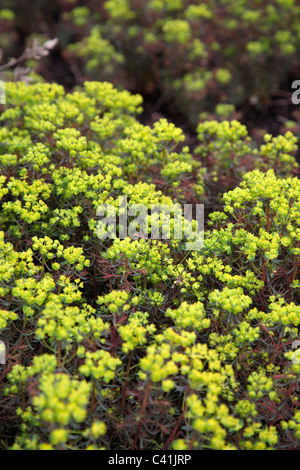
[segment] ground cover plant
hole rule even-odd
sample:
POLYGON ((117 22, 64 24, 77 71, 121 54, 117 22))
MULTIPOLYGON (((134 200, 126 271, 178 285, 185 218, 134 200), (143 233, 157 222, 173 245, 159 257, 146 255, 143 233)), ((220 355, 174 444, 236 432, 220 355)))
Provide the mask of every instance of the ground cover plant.
POLYGON ((3 62, 20 55, 26 47, 43 43, 50 38, 58 38, 59 42, 53 54, 37 64, 30 60, 17 67, 16 75, 24 75, 32 67, 38 76, 50 81, 56 81, 71 89, 87 80, 111 81, 115 86, 144 95, 144 119, 151 120, 156 113, 165 114, 189 131, 194 130, 200 120, 206 120, 208 115, 231 117, 237 112, 254 128, 267 126, 276 132, 289 121, 294 108, 290 106, 290 85, 293 80, 299 79, 299 2, 278 0, 210 0, 205 2, 193 0, 90 0, 83 2, 79 0, 55 0, 50 3, 46 0, 32 1, 28 9, 24 0, 2 0, 0 12, 0 37, 3 62))
POLYGON ((141 125, 136 118, 143 108, 141 96, 117 90, 108 82, 86 82, 82 88, 68 94, 58 84, 27 84, 8 82, 6 86, 7 102, 1 118, 1 334, 6 346, 7 359, 1 375, 1 444, 12 449, 291 449, 299 446, 298 375, 300 366, 293 358, 292 342, 297 338, 300 319, 298 270, 299 262, 299 179, 292 173, 298 169, 294 158, 295 140, 292 134, 276 138, 265 136, 265 144, 257 148, 250 169, 249 138, 239 122, 224 121, 199 128, 199 154, 205 149, 218 162, 227 160, 228 148, 217 149, 225 134, 236 159, 249 157, 245 172, 239 175, 232 174, 231 167, 214 175, 214 180, 236 181, 234 189, 220 189, 221 210, 211 212, 207 219, 204 245, 200 251, 185 251, 184 240, 170 239, 99 237, 101 223, 97 208, 106 201, 118 209, 118 197, 126 195, 128 206, 135 203, 172 205, 174 201, 185 203, 210 190, 213 178, 201 161, 193 158, 186 147, 182 131, 162 118, 152 127, 141 125))
POLYGON ((244 1, 136 0, 72 1, 35 2, 29 11, 20 0, 4 0, 0 10, 1 78, 5 79, 5 104, 0 104, 0 450, 295 450, 300 448, 300 410, 299 406, 300 242, 299 118, 286 103, 285 81, 297 77, 299 50, 298 1, 244 1), (276 92, 284 101, 274 134, 258 122, 253 132, 245 123, 244 108, 266 113, 276 92), (187 221, 178 208, 204 205, 204 245, 191 247, 187 243, 196 226, 195 219, 187 221), (176 236, 179 223, 184 223, 188 230, 180 237, 176 236), (151 208, 164 207, 160 218, 151 208))

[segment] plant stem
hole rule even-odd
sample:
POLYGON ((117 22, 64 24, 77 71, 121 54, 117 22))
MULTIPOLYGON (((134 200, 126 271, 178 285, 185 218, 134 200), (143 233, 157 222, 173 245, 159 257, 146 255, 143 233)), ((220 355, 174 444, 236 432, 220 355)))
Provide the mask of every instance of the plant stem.
POLYGON ((127 365, 125 382, 123 387, 121 405, 123 413, 124 415, 125 409, 126 391, 128 386, 129 380, 129 374, 131 363, 132 356, 132 352, 130 352, 128 356, 128 360, 127 365))
POLYGON ((144 397, 141 410, 141 414, 139 422, 138 427, 132 446, 131 450, 135 450, 138 438, 139 438, 141 430, 142 424, 143 419, 147 405, 148 399, 149 394, 152 382, 150 380, 146 388, 144 397))

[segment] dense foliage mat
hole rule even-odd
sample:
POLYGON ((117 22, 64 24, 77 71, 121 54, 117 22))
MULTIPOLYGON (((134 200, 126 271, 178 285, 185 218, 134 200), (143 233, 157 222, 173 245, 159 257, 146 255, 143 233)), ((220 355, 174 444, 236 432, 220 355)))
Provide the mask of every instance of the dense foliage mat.
MULTIPOLYGON (((33 68, 37 74, 49 81, 56 81, 70 89, 88 80, 111 81, 114 85, 145 96, 147 103, 147 116, 153 112, 165 113, 182 126, 197 126, 199 119, 204 120, 211 114, 234 117, 236 109, 244 115, 254 109, 254 116, 264 116, 262 124, 267 124, 266 113, 273 112, 272 128, 286 127, 286 119, 292 115, 286 112, 290 105, 291 82, 299 78, 300 33, 298 25, 300 6, 297 0, 172 0, 67 0, 39 0, 31 3, 29 9, 23 0, 2 0, 0 12, 0 41, 2 52, 2 63, 18 55, 33 43, 41 44, 47 39, 56 37, 59 41, 54 53, 47 59, 37 64, 29 59, 21 71, 18 67, 17 74, 26 74, 26 68, 33 68), (276 121, 275 117, 280 117, 282 121, 276 121)), ((254 127, 260 127, 259 123, 253 122, 254 127)))
MULTIPOLYGON (((284 449, 299 448, 300 418, 298 395, 300 364, 292 342, 297 340, 300 317, 298 272, 300 261, 300 186, 295 158, 296 140, 291 133, 275 138, 266 134, 264 144, 255 148, 244 127, 237 121, 210 121, 200 124, 198 130, 199 146, 194 156, 186 145, 182 131, 162 118, 151 127, 140 124, 137 118, 142 109, 142 97, 115 89, 109 82, 90 82, 68 95, 59 84, 6 83, 7 104, 2 108, 0 136, 0 223, 0 338, 6 346, 6 363, 0 365, 0 423, 1 447, 12 449, 284 449), (185 241, 174 237, 174 217, 168 239, 113 237, 101 224, 98 207, 106 203, 115 208, 117 225, 121 217, 119 198, 125 196, 127 206, 141 203, 144 207, 214 201, 205 225, 205 239, 201 250, 186 250, 185 241)), ((127 213, 127 223, 133 222, 134 217, 127 213)))

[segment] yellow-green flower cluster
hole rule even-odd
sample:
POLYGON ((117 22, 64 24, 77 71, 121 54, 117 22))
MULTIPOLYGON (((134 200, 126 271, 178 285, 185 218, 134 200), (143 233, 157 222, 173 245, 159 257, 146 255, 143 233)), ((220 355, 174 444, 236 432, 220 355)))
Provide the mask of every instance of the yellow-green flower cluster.
MULTIPOLYGON (((91 377, 96 380, 103 380, 107 384, 112 381, 115 377, 117 368, 122 362, 119 358, 115 358, 108 352, 103 350, 99 350, 95 352, 89 352, 87 351, 84 355, 84 364, 79 367, 79 372, 86 377, 91 377)), ((82 355, 82 351, 79 351, 80 356, 82 355)))
POLYGON ((241 420, 231 415, 228 407, 223 404, 217 406, 218 398, 218 386, 214 385, 208 386, 207 400, 203 401, 195 394, 191 394, 187 400, 188 410, 188 415, 192 420, 192 427, 195 432, 196 430, 196 437, 193 448, 198 449, 204 449, 207 447, 216 450, 236 450, 235 446, 231 444, 226 444, 226 440, 227 434, 238 431, 242 428, 243 424, 241 420))
POLYGON ((285 176, 289 175, 292 171, 294 169, 298 168, 298 164, 294 156, 294 155, 297 150, 297 137, 293 135, 291 131, 287 131, 285 135, 280 135, 274 138, 271 134, 267 134, 263 137, 265 142, 260 148, 260 155, 262 159, 266 159, 268 166, 273 168, 277 175, 285 176))
POLYGON ((287 421, 282 421, 281 424, 283 430, 291 430, 294 434, 297 440, 299 440, 300 438, 300 412, 298 411, 297 411, 292 418, 287 421))
POLYGON ((57 258, 62 258, 61 263, 55 262, 52 263, 52 267, 55 271, 59 270, 63 266, 68 266, 75 265, 76 270, 81 271, 83 270, 84 266, 88 267, 90 265, 90 261, 83 256, 83 249, 80 247, 75 247, 71 246, 66 248, 57 240, 53 240, 48 237, 39 238, 35 236, 32 238, 33 244, 33 250, 39 251, 43 258, 53 260, 55 256, 57 258), (50 250, 56 251, 55 254, 50 250))
POLYGON ((0 295, 6 295, 11 289, 11 281, 23 276, 27 277, 33 276, 39 273, 40 267, 36 266, 33 261, 33 251, 29 248, 25 251, 19 252, 14 250, 13 244, 4 241, 4 232, 0 232, 0 295))
MULTIPOLYGON (((34 384, 36 390, 28 407, 24 409, 19 408, 17 412, 23 418, 22 432, 11 449, 29 449, 50 450, 67 446, 66 448, 72 449, 72 441, 78 438, 78 425, 84 422, 88 414, 87 408, 91 391, 91 384, 83 380, 72 378, 67 373, 59 373, 55 371, 57 364, 54 356, 44 355, 34 359, 33 363, 30 367, 16 366, 10 374, 11 385, 6 392, 17 393, 18 387, 23 387, 23 393, 30 392, 30 387, 34 384), (35 438, 31 438, 33 432, 38 434, 35 438)), ((90 429, 79 432, 87 435, 91 433, 96 438, 105 434, 106 428, 104 423, 95 422, 90 429)))
MULTIPOLYGON (((14 221, 17 215, 18 220, 25 221, 29 224, 40 220, 48 211, 48 206, 44 200, 48 200, 51 192, 51 185, 47 184, 44 180, 37 180, 33 181, 33 184, 29 184, 21 179, 15 179, 13 176, 7 184, 7 187, 10 191, 10 193, 15 200, 11 201, 3 202, 3 210, 4 216, 13 219, 14 221), (13 216, 13 212, 16 216, 13 216)), ((23 171, 23 175, 26 179, 27 171, 24 167, 23 171)))
MULTIPOLYGON (((143 239, 135 240, 131 240, 129 237, 123 240, 116 239, 113 244, 109 247, 104 255, 109 260, 122 260, 121 253, 124 260, 128 260, 128 272, 136 272, 136 276, 140 277, 143 273, 151 282, 156 283, 161 280, 166 281, 168 277, 174 275, 175 269, 173 263, 173 259, 169 257, 170 249, 167 244, 157 240, 147 240, 143 239)), ((126 263, 122 262, 119 272, 126 274, 126 263)))
POLYGON ((79 381, 72 379, 66 374, 47 374, 45 377, 43 374, 39 380, 38 387, 41 393, 33 398, 32 404, 36 411, 43 421, 51 423, 56 423, 60 425, 65 426, 69 424, 71 419, 80 424, 85 418, 87 413, 86 406, 89 400, 90 388, 90 384, 84 381, 79 381))
POLYGON ((262 428, 262 424, 256 422, 249 426, 244 429, 244 440, 241 444, 241 450, 275 450, 278 439, 278 434, 275 426, 273 426, 262 428))
POLYGON ((188 304, 187 302, 183 302, 176 310, 166 309, 166 315, 172 318, 176 326, 179 330, 184 329, 199 331, 206 329, 210 326, 210 319, 206 317, 205 311, 203 303, 199 302, 192 304, 188 304))
POLYGON ((244 294, 242 288, 231 289, 226 287, 221 291, 215 290, 209 294, 209 299, 211 303, 214 307, 213 314, 218 315, 222 312, 231 313, 235 315, 242 313, 246 309, 251 305, 252 299, 248 296, 244 294))
POLYGON ((135 312, 130 315, 126 325, 121 325, 118 327, 118 331, 123 341, 122 348, 123 352, 126 353, 133 350, 138 347, 144 345, 147 341, 146 335, 152 335, 156 331, 156 327, 152 324, 149 324, 147 319, 148 315, 147 313, 135 312))
POLYGON ((232 334, 224 335, 220 335, 214 332, 209 335, 209 343, 210 347, 215 348, 218 353, 221 360, 224 361, 231 361, 237 357, 239 351, 239 347, 235 344, 234 339, 232 334))
POLYGON ((79 57, 87 58, 86 68, 90 73, 96 70, 100 67, 105 70, 107 78, 111 76, 116 67, 124 61, 122 55, 117 52, 110 42, 101 35, 101 31, 98 26, 94 26, 91 30, 89 36, 87 37, 81 42, 69 45, 69 50, 74 53, 79 57))
MULTIPOLYGON (((282 174, 284 163, 294 166, 289 157, 294 152, 295 138, 287 133, 283 139, 266 137, 264 146, 254 154, 273 162, 273 169, 264 173, 258 169, 245 173, 240 185, 222 195, 223 210, 212 210, 202 250, 184 250, 183 241, 175 238, 179 202, 191 201, 202 188, 212 190, 210 161, 223 168, 222 179, 236 181, 233 169, 252 151, 246 127, 236 121, 210 121, 199 124, 200 150, 207 163, 208 172, 197 163, 184 143, 184 132, 163 118, 150 126, 139 123, 136 116, 141 110, 141 97, 116 89, 110 83, 89 82, 69 95, 58 85, 28 85, 7 83, 7 109, 1 114, 0 145, 0 162, 5 174, 0 176, 1 221, 0 244, 0 320, 1 338, 7 346, 7 380, 2 404, 15 412, 20 425, 12 447, 16 449, 87 449, 117 446, 152 448, 156 446, 178 449, 267 449, 282 445, 282 438, 267 421, 289 402, 294 411, 298 403, 290 397, 300 369, 289 345, 298 338, 299 319, 300 191, 299 179, 282 174), (124 215, 135 236, 99 239, 101 204, 111 204, 119 229, 124 215), (156 224, 158 238, 138 238, 140 227, 129 208, 134 203, 147 209, 147 221, 156 224), (153 205, 166 208, 166 214, 150 214, 153 205), (170 234, 159 239, 166 231, 170 211, 170 234), (119 206, 120 195, 126 199, 127 207, 119 206)), ((192 23, 200 18, 212 19, 210 6, 198 8, 195 4, 183 17, 192 23)), ((215 78, 226 85, 226 67, 219 66, 215 78)), ((159 2, 150 2, 149 11, 161 11, 159 2)), ((168 1, 164 11, 175 11, 168 1)), ((183 38, 177 37, 181 47, 186 47, 183 38)), ((162 34, 175 34, 171 27, 162 34)), ((194 219, 188 229, 196 228, 194 219)), ((116 16, 114 21, 128 21, 116 16)))
POLYGON ((300 322, 300 307, 293 302, 286 304, 283 298, 276 299, 271 297, 270 299, 269 310, 268 312, 260 312, 254 309, 249 312, 249 319, 255 318, 263 321, 266 325, 270 325, 275 324, 283 326, 298 326, 300 322))
POLYGON ((100 317, 94 317, 95 310, 88 305, 83 305, 83 309, 76 306, 64 306, 61 300, 58 296, 53 296, 46 304, 37 321, 37 325, 36 334, 37 338, 42 339, 48 338, 51 343, 54 339, 58 342, 62 342, 67 345, 74 343, 81 343, 83 339, 91 336, 99 339, 108 328, 108 324, 104 323, 100 317))
POLYGON ((274 387, 272 378, 268 377, 264 371, 257 371, 259 372, 254 371, 249 375, 248 380, 247 391, 248 389, 248 395, 250 399, 255 400, 261 398, 267 393, 273 397, 274 391, 274 387))
POLYGON ((49 293, 55 289, 55 283, 50 274, 46 273, 45 275, 38 283, 36 279, 31 277, 29 278, 23 278, 15 280, 15 285, 12 290, 13 296, 17 298, 22 300, 25 304, 29 306, 36 305, 40 306, 44 304, 46 300, 49 296, 49 293))
POLYGON ((11 320, 16 320, 18 317, 19 316, 15 313, 17 312, 12 312, 5 310, 1 309, 0 312, 0 330, 3 330, 11 320))

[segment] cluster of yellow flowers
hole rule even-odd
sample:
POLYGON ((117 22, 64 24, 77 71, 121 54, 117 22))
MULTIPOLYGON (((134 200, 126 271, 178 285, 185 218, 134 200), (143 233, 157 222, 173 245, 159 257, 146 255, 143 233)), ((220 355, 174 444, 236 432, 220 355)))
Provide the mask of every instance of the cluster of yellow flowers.
MULTIPOLYGON (((0 405, 14 411, 16 435, 10 449, 108 449, 121 443, 124 448, 157 448, 164 445, 174 449, 280 449, 283 432, 294 446, 299 442, 299 425, 295 399, 292 405, 294 418, 284 422, 278 410, 285 406, 291 390, 297 385, 299 365, 292 362, 290 347, 300 322, 298 278, 300 227, 299 206, 300 188, 299 179, 257 169, 245 174, 240 185, 223 195, 223 210, 211 212, 202 251, 184 250, 182 242, 174 239, 174 218, 168 240, 119 238, 99 239, 98 204, 108 203, 116 208, 117 222, 124 214, 118 205, 119 196, 127 197, 127 204, 143 204, 148 210, 154 204, 165 204, 168 208, 185 197, 179 181, 183 172, 191 177, 191 191, 198 186, 196 166, 188 149, 175 150, 184 139, 182 131, 162 118, 151 128, 137 122, 135 113, 139 112, 140 98, 117 90, 107 83, 87 82, 82 89, 66 96, 59 85, 7 84, 8 107, 1 115, 0 160, 5 173, 0 177, 1 219, 0 246, 0 332, 7 349, 3 400, 0 405), (137 171, 148 177, 146 182, 136 182, 137 171), (155 185, 157 175, 164 180, 163 186, 155 185), (103 132, 108 119, 112 127, 103 132), (296 429, 292 438, 288 429, 296 429)), ((220 160, 233 150, 237 158, 248 143, 244 128, 237 122, 222 125, 202 126, 199 132, 210 132, 208 150, 216 149, 214 138, 227 142, 220 160)), ((279 162, 294 147, 285 140, 276 141, 268 138, 262 153, 273 158, 277 145, 279 162)), ((164 33, 170 36, 174 27, 170 24, 164 33)))

